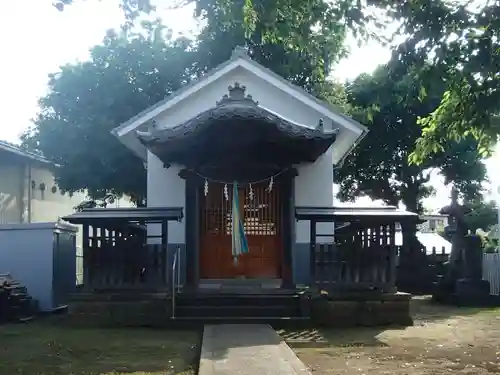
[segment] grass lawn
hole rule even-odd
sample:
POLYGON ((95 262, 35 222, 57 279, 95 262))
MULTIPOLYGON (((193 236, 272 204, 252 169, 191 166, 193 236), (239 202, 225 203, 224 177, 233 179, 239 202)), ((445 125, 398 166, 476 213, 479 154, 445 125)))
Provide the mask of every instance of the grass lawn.
POLYGON ((200 341, 200 332, 192 331, 140 329, 131 328, 119 329, 82 329, 60 326, 45 320, 25 324, 0 326, 0 374, 11 375, 17 374, 38 375, 102 375, 106 374, 167 375, 194 375, 197 364, 200 341))

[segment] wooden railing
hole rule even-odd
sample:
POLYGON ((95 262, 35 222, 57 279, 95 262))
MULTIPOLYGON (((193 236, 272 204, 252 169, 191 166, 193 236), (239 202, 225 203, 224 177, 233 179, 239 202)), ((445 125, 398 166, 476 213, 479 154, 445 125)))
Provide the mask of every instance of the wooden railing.
POLYGON ((81 260, 81 275, 79 289, 88 290, 96 290, 138 288, 149 290, 168 290, 170 283, 170 258, 168 252, 169 241, 168 228, 170 222, 180 222, 183 217, 183 207, 132 207, 130 208, 99 208, 85 209, 63 218, 68 222, 82 226, 81 260))
POLYGON ((101 227, 83 226, 83 288, 88 289, 143 288, 166 288, 169 284, 168 271, 169 267, 168 263, 167 242, 163 240, 163 244, 147 244, 147 235, 145 230, 137 227, 132 230, 128 228, 120 230, 114 229, 110 230, 101 227))
MULTIPOLYGON (((424 259, 426 259, 427 263, 432 266, 440 266, 444 263, 448 261, 450 254, 446 252, 446 248, 443 246, 438 250, 434 245, 431 249, 430 254, 425 247, 421 244, 420 250, 424 259)), ((402 246, 396 246, 397 250, 397 256, 401 257, 402 246)))
POLYGON ((328 213, 333 209, 307 208, 297 215, 298 220, 309 220, 310 242, 310 283, 313 287, 330 293, 361 291, 395 292, 397 268, 396 264, 398 248, 395 244, 396 220, 382 215, 371 215, 362 213, 348 217, 339 216, 334 213, 328 213))
POLYGON ((92 289, 123 288, 135 288, 139 287, 150 288, 157 288, 166 287, 170 284, 167 273, 168 265, 167 248, 159 244, 147 245, 132 242, 121 246, 115 246, 104 243, 104 246, 99 246, 89 247, 84 250, 84 287, 92 289))
POLYGON ((334 244, 316 244, 315 265, 314 273, 316 286, 320 289, 330 292, 357 290, 368 290, 391 291, 395 285, 396 269, 396 246, 384 245, 356 248, 345 246, 337 246, 334 244))
POLYGON ((448 261, 450 253, 446 254, 446 249, 444 246, 439 250, 437 250, 436 247, 432 247, 430 255, 426 253, 426 254, 431 264, 442 263, 448 261))

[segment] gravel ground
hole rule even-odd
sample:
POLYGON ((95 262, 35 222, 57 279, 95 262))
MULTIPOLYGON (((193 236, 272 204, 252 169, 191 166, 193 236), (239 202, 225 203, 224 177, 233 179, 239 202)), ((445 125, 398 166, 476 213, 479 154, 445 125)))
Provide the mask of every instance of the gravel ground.
POLYGON ((385 329, 359 328, 343 330, 280 331, 281 334, 303 362, 309 367, 313 374, 359 375, 363 374, 378 375, 387 374, 398 375, 403 374, 422 375, 454 373, 461 374, 487 374, 500 373, 500 309, 455 308, 431 304, 428 298, 416 298, 411 302, 415 326, 399 329, 385 329))

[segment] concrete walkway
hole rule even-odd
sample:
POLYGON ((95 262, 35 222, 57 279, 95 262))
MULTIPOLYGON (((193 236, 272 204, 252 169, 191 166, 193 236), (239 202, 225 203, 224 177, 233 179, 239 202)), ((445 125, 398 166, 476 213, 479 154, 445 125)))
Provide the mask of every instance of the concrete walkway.
POLYGON ((205 325, 204 330, 199 371, 199 375, 311 375, 305 366, 288 346, 280 338, 271 326, 259 324, 230 324, 226 325, 205 325))

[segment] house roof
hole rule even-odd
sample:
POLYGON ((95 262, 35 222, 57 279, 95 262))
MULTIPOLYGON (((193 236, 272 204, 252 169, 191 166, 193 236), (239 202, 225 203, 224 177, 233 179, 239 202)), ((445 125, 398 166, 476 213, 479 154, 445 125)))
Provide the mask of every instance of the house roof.
POLYGON ((2 150, 27 159, 35 160, 39 162, 49 164, 53 164, 52 162, 40 155, 30 152, 23 150, 18 146, 6 141, 0 140, 0 150, 2 150))
POLYGON ((234 87, 229 86, 229 95, 225 95, 215 106, 182 123, 171 128, 158 129, 154 128, 145 132, 137 131, 138 137, 144 142, 164 142, 171 139, 180 138, 191 135, 194 132, 200 132, 212 122, 222 121, 235 118, 241 121, 243 119, 260 121, 268 123, 274 126, 281 131, 290 135, 291 137, 329 139, 333 137, 338 133, 338 129, 333 129, 329 131, 324 130, 321 122, 316 128, 311 128, 286 119, 279 115, 260 106, 258 102, 254 101, 250 95, 245 95, 245 87, 240 85, 236 82, 234 87))
POLYGON ((145 221, 149 223, 156 222, 160 222, 164 220, 173 221, 181 221, 183 217, 183 211, 182 207, 125 207, 123 208, 93 208, 85 209, 62 218, 63 220, 74 224, 78 224, 102 222, 126 222, 145 221))
POLYGON ((342 114, 340 110, 317 98, 265 67, 251 59, 242 47, 237 47, 233 52, 231 58, 217 67, 168 96, 163 100, 148 108, 112 130, 113 134, 119 137, 136 130, 140 126, 189 96, 203 87, 216 80, 227 73, 240 66, 263 78, 275 86, 285 91, 298 98, 303 102, 329 118, 331 118, 339 124, 359 135, 356 143, 360 141, 368 131, 367 128, 356 121, 342 114))
POLYGON ((421 218, 425 220, 430 219, 439 219, 443 218, 443 219, 448 217, 448 215, 439 214, 435 213, 437 214, 425 214, 421 215, 421 218))
POLYGON ((397 219, 420 221, 418 214, 412 212, 401 210, 394 206, 381 206, 379 207, 305 207, 296 207, 296 211, 295 216, 297 220, 330 221, 334 219, 338 220, 355 221, 361 218, 367 218, 367 217, 390 221, 398 221, 397 219))
MULTIPOLYGON (((442 255, 449 255, 451 252, 451 243, 443 238, 443 237, 436 233, 425 233, 417 231, 416 233, 416 237, 425 248, 427 256, 433 254, 433 248, 435 248, 435 254, 442 255)), ((400 246, 403 244, 403 235, 402 231, 397 231, 395 235, 395 245, 400 246)))

